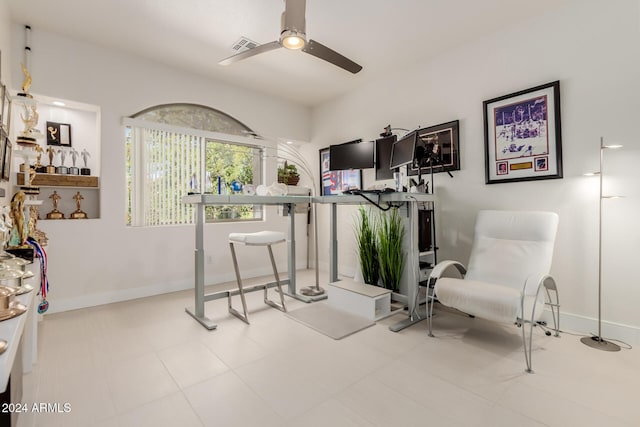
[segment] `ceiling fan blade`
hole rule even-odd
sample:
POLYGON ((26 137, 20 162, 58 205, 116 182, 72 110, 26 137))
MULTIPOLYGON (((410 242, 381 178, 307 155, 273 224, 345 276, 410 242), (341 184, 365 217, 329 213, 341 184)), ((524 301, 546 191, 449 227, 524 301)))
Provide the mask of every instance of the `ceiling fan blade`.
POLYGON ((282 47, 278 41, 274 41, 269 43, 268 43, 257 46, 256 47, 237 54, 231 56, 219 62, 220 65, 228 65, 250 57, 282 47))
POLYGON ((354 74, 355 74, 362 70, 362 66, 352 61, 344 56, 314 40, 309 40, 308 42, 302 50, 318 58, 326 61, 354 74))

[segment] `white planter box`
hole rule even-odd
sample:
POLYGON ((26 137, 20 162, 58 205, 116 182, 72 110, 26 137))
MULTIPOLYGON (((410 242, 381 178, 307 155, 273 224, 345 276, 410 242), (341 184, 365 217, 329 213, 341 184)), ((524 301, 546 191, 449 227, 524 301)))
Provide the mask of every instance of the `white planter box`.
POLYGON ((350 313, 364 317, 370 320, 378 320, 390 315, 390 301, 391 291, 383 288, 357 282, 351 279, 344 279, 337 282, 330 283, 328 286, 328 304, 333 307, 350 313))

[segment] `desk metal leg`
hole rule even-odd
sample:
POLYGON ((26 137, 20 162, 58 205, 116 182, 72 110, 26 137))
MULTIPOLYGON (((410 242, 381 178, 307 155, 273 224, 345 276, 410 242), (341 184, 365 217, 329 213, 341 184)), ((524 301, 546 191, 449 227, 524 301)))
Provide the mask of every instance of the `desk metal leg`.
POLYGON ((388 327, 392 331, 397 332, 421 321, 426 319, 426 308, 423 314, 415 305, 417 301, 416 295, 419 290, 418 286, 419 278, 419 259, 414 255, 418 247, 418 208, 417 203, 407 203, 407 213, 409 229, 405 239, 408 240, 408 246, 403 247, 407 254, 408 260, 407 259, 405 270, 403 274, 404 286, 407 297, 408 318, 388 327))
POLYGON ((204 221, 205 217, 204 212, 205 208, 204 204, 195 204, 196 218, 196 248, 194 254, 195 285, 194 289, 195 297, 195 306, 193 310, 185 307, 185 311, 206 328, 212 330, 217 328, 216 324, 204 315, 204 304, 205 302, 204 291, 204 221))
POLYGON ((295 295, 296 293, 296 261, 295 254, 296 256, 295 237, 295 205, 288 204, 283 207, 287 210, 287 214, 289 218, 288 225, 289 225, 287 245, 288 251, 288 267, 289 283, 288 290, 290 294, 295 295))
POLYGON ((330 243, 329 241, 330 262, 329 283, 338 281, 338 251, 337 228, 337 204, 332 202, 331 206, 330 221, 330 243))
POLYGON ((283 206, 289 217, 289 227, 287 245, 288 249, 288 268, 289 282, 288 291, 284 293, 290 297, 308 303, 322 299, 326 299, 326 295, 314 296, 305 296, 297 293, 296 286, 296 261, 295 254, 296 256, 295 247, 295 204, 287 204, 283 206))

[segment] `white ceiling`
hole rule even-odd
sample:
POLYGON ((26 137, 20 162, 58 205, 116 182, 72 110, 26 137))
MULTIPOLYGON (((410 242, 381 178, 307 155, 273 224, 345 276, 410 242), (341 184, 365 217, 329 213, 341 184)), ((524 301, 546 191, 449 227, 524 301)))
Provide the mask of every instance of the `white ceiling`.
MULTIPOLYGON (((13 22, 32 25, 34 36, 39 29, 129 52, 206 76, 288 99, 309 106, 315 106, 338 96, 363 83, 416 62, 422 62, 457 46, 557 7, 565 0, 307 0, 307 35, 365 67, 359 74, 354 75, 302 52, 282 49, 265 53, 226 67, 218 65, 219 61, 233 54, 231 47, 242 35, 261 44, 277 40, 280 30, 280 16, 284 8, 283 0, 8 0, 13 22)), ((523 34, 523 43, 535 36, 523 34)))

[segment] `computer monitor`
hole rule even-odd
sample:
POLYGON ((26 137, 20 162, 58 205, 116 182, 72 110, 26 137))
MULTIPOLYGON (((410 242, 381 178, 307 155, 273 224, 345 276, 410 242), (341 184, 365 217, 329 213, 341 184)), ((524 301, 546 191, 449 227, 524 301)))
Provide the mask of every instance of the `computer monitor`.
POLYGON ((393 179, 393 171, 389 166, 391 162, 391 153, 393 144, 397 141, 397 135, 392 135, 390 136, 381 138, 376 140, 375 150, 376 162, 376 168, 375 179, 380 180, 393 179))
POLYGON ((412 163, 414 159, 417 134, 415 131, 406 135, 393 144, 392 148, 390 165, 390 169, 396 169, 402 166, 412 163))
POLYGON ((365 142, 361 140, 357 140, 342 144, 330 146, 330 170, 335 171, 341 170, 375 168, 375 145, 373 141, 365 142))

